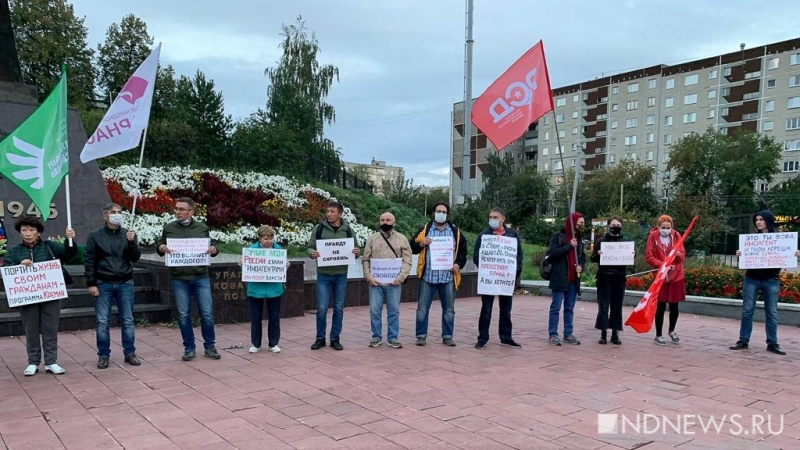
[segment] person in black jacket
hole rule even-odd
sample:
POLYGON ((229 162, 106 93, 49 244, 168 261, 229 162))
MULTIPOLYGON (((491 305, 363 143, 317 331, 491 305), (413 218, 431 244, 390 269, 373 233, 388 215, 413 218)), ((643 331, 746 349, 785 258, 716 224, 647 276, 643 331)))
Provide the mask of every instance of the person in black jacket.
POLYGON ((584 246, 581 238, 584 230, 585 219, 581 213, 572 213, 565 220, 565 227, 552 235, 549 246, 549 256, 552 266, 551 277, 549 283, 552 295, 548 322, 549 344, 556 346, 561 346, 561 340, 558 336, 558 325, 561 307, 563 303, 564 315, 564 342, 579 346, 580 342, 573 334, 573 312, 577 296, 580 290, 580 275, 585 265, 585 259, 584 246))
MULTIPOLYGON (((479 258, 482 242, 482 236, 486 235, 490 236, 495 235, 515 238, 517 243, 515 280, 519 280, 522 269, 523 259, 523 251, 518 233, 513 229, 505 226, 505 213, 500 207, 490 209, 489 218, 489 227, 477 237, 473 254, 473 263, 479 267, 479 258)), ((512 339, 512 324, 511 320, 512 300, 513 296, 499 295, 500 314, 499 325, 499 335, 501 344, 517 348, 522 346, 512 339)), ((478 340, 475 345, 475 349, 483 349, 489 340, 489 330, 494 299, 495 295, 481 295, 482 305, 478 325, 478 340)))
POLYGON ((622 223, 620 217, 610 217, 607 222, 607 234, 597 239, 590 260, 599 265, 596 276, 597 287, 598 312, 594 328, 601 330, 601 337, 598 344, 607 344, 607 329, 612 329, 611 344, 620 345, 619 333, 623 330, 622 309, 626 283, 626 265, 604 265, 600 263, 603 252, 603 242, 619 242, 628 241, 622 235, 622 223))
POLYGON ((454 299, 461 280, 461 270, 465 267, 467 256, 467 243, 466 239, 458 228, 448 220, 449 204, 442 202, 437 202, 433 207, 432 221, 425 224, 414 236, 410 242, 412 254, 418 254, 417 275, 419 279, 418 296, 418 302, 416 314, 416 345, 421 346, 426 345, 429 312, 434 295, 438 292, 439 298, 442 304, 442 338, 445 345, 452 347, 456 345, 453 339, 454 317, 454 299), (448 270, 432 270, 431 254, 428 249, 433 237, 453 239, 453 266, 448 270))
POLYGON ((95 296, 96 328, 96 336, 98 360, 97 369, 105 369, 109 367, 110 347, 109 323, 113 303, 117 306, 123 352, 125 362, 133 366, 139 366, 140 362, 135 353, 134 293, 133 264, 139 260, 141 255, 135 231, 122 227, 123 217, 120 205, 110 202, 102 210, 105 225, 89 234, 85 248, 84 266, 89 295, 95 296))

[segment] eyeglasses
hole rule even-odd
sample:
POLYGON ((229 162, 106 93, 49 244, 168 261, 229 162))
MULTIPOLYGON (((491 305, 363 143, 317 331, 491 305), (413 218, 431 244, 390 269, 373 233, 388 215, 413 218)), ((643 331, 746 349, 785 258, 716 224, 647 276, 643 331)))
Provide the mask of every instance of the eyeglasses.
POLYGON ((174 211, 177 212, 182 212, 193 211, 192 209, 182 208, 174 208, 174 211))

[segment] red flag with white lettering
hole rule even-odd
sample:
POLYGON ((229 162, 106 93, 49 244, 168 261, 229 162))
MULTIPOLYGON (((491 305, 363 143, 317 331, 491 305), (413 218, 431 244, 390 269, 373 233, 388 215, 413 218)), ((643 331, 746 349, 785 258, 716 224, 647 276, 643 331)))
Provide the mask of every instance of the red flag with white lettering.
POLYGON ((542 40, 539 41, 492 84, 474 103, 471 114, 472 123, 486 135, 498 151, 522 136, 530 124, 554 109, 542 40))
POLYGON ((649 332, 653 324, 658 301, 658 295, 667 275, 669 268, 673 263, 677 252, 683 248, 684 241, 689 234, 699 217, 695 216, 689 226, 667 256, 657 273, 653 282, 637 306, 624 324, 631 327, 638 333, 645 333, 649 332))

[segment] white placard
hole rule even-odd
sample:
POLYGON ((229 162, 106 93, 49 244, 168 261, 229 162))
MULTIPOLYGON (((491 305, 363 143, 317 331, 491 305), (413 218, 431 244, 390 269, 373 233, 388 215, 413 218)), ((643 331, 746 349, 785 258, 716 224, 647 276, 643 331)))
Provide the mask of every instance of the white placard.
POLYGON ((447 236, 441 236, 439 237, 430 237, 431 242, 428 247, 431 258, 431 270, 452 270, 454 263, 454 238, 447 236))
POLYGON ((479 256, 478 275, 478 295, 499 295, 508 296, 513 295, 515 284, 517 256, 517 238, 494 235, 480 235, 481 245, 479 256))
POLYGON ((608 241, 602 241, 600 244, 600 249, 602 253, 600 256, 600 265, 605 266, 626 266, 634 264, 635 254, 635 243, 632 241, 620 241, 616 242, 608 241))
POLYGON ((400 275, 402 264, 402 258, 392 258, 390 259, 370 259, 370 270, 373 278, 380 284, 392 284, 400 275))
POLYGON ((321 239, 316 241, 317 252, 320 254, 317 260, 318 267, 331 266, 340 266, 354 264, 357 258, 353 253, 354 243, 354 238, 345 238, 341 239, 321 239))
POLYGON ((244 248, 242 251, 242 282, 285 282, 287 271, 287 250, 274 248, 244 248))
POLYGON ((9 307, 14 307, 50 301, 58 299, 67 298, 67 287, 64 281, 60 260, 51 260, 43 262, 34 263, 30 266, 21 265, 2 267, 2 277, 9 307))
POLYGON ((777 268, 797 268, 797 259, 795 253, 797 249, 797 232, 779 232, 775 233, 739 234, 739 248, 741 255, 738 259, 740 269, 777 268))
POLYGON ((166 247, 172 252, 165 255, 165 265, 168 267, 191 266, 210 266, 210 255, 206 252, 210 246, 210 238, 167 238, 166 247))

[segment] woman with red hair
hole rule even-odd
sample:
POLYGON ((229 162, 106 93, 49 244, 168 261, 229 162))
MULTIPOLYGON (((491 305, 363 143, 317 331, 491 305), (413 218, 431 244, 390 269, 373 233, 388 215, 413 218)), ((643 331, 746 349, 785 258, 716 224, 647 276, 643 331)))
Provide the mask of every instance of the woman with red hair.
MULTIPOLYGON (((679 302, 685 301, 686 291, 683 262, 685 258, 685 251, 682 247, 677 250, 673 265, 669 267, 666 279, 659 292, 657 309, 655 317, 656 335, 654 343, 663 347, 666 343, 662 335, 664 317, 667 305, 669 303, 669 325, 668 334, 673 344, 677 344, 681 341, 675 330, 679 314, 679 302)), ((655 269, 660 269, 669 253, 674 249, 681 236, 674 228, 674 220, 668 215, 661 215, 657 221, 657 227, 652 230, 648 237, 646 247, 646 262, 655 269)))

